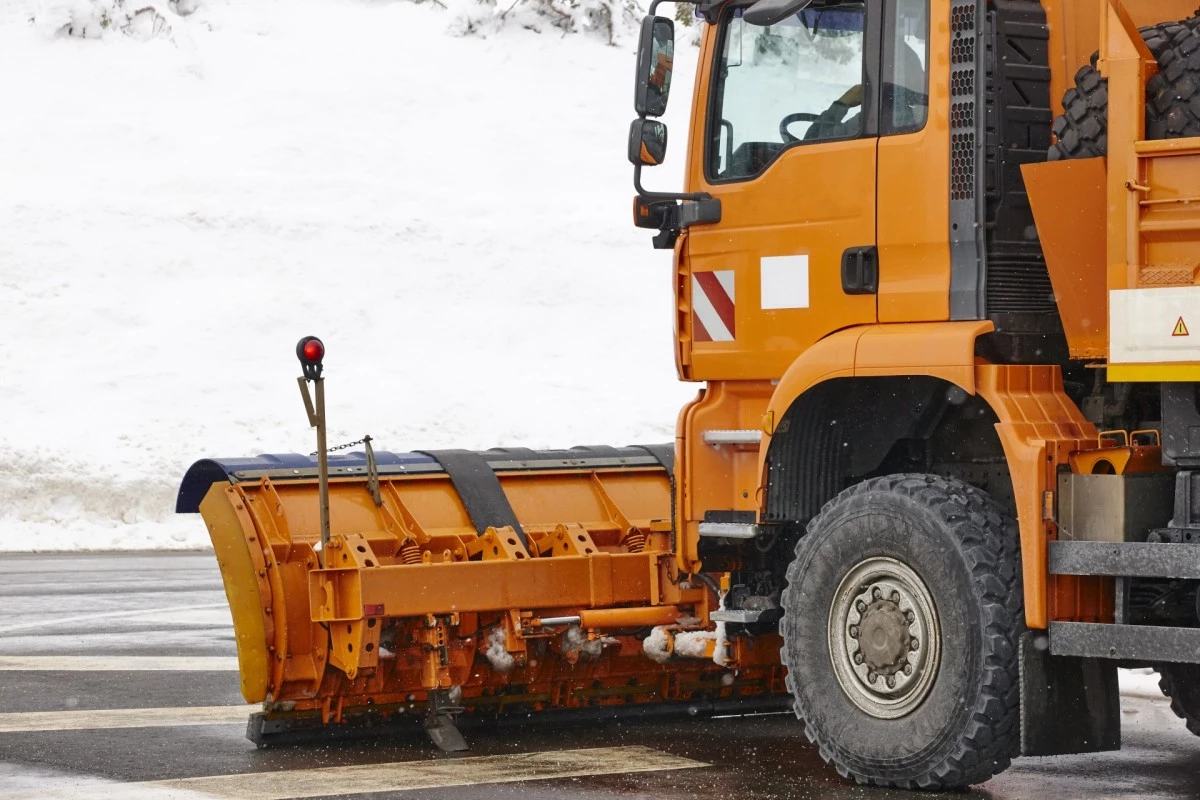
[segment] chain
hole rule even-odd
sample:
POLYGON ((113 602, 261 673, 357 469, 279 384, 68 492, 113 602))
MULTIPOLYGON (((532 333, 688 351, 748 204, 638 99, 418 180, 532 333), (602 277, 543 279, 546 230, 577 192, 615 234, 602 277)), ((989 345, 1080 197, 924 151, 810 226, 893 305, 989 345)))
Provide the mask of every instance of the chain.
MULTIPOLYGON (((334 446, 328 447, 325 452, 333 452, 347 449, 359 445, 364 444, 371 439, 368 435, 366 437, 350 442, 334 446)), ((314 451, 309 454, 311 456, 316 456, 318 452, 314 451)))

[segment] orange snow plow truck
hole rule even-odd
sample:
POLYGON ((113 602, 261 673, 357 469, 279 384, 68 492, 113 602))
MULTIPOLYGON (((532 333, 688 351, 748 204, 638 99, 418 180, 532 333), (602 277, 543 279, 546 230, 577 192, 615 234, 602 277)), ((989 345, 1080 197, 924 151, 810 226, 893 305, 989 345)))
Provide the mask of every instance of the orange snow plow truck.
POLYGON ((865 784, 942 790, 986 781, 1017 757, 1119 749, 1118 667, 1154 666, 1174 710, 1200 734, 1200 23, 1191 0, 727 0, 686 6, 701 32, 683 193, 643 189, 642 172, 665 158, 675 19, 655 16, 656 0, 640 32, 629 156, 635 167, 634 221, 672 254, 678 376, 701 385, 669 445, 531 450, 324 453, 320 340, 304 339, 298 351, 320 454, 198 461, 183 480, 177 509, 204 515, 221 569, 235 625, 243 695, 264 708, 250 719, 250 739, 414 724, 447 750, 465 747, 460 727, 520 721, 794 709, 802 731, 841 774, 865 784))

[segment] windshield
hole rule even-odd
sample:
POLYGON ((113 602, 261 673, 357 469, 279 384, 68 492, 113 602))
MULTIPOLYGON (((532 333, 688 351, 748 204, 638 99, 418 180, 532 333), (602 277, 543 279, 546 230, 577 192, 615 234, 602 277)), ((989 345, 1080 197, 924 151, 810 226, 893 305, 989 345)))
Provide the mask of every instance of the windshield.
POLYGON ((715 88, 714 108, 718 125, 712 130, 707 164, 710 178, 722 181, 756 176, 786 145, 801 141, 824 141, 857 137, 860 131, 863 74, 864 2, 811 7, 772 26, 756 26, 745 21, 737 8, 725 18, 715 88))

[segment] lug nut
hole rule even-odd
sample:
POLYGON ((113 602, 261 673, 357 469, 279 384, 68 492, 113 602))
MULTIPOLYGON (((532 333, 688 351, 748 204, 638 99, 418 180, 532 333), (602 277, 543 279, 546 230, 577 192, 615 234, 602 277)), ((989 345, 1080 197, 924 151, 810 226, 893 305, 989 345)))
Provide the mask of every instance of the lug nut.
POLYGON ((868 679, 869 683, 874 684, 878 678, 878 674, 872 671, 868 675, 868 679))
POLYGON ((900 601, 901 597, 898 591, 893 590, 890 596, 891 601, 898 604, 900 601))
POLYGON ((864 663, 864 658, 863 653, 859 652, 854 654, 854 660, 855 664, 860 665, 864 663))
POLYGON ((906 675, 911 675, 913 671, 913 668, 911 664, 905 664, 903 670, 906 675))
POLYGON ((915 620, 915 615, 911 610, 905 612, 905 616, 908 623, 912 624, 915 620))
POLYGON ((896 683, 895 678, 891 676, 889 676, 886 681, 887 685, 889 689, 894 688, 896 683))
POLYGON ((856 609, 860 615, 866 611, 866 604, 860 600, 856 602, 856 609))
POLYGON ((910 649, 915 652, 919 649, 920 644, 917 638, 913 637, 910 642, 910 649))
POLYGON ((859 627, 855 625, 851 625, 849 628, 849 635, 853 638, 857 639, 860 635, 859 627))
POLYGON ((872 588, 872 597, 875 601, 881 599, 882 594, 878 587, 872 588))

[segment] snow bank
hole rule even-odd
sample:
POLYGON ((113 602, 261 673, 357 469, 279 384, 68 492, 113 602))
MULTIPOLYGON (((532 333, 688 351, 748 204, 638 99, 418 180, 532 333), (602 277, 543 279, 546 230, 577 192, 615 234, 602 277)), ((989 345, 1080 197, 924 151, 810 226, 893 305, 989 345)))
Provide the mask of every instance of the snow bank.
MULTIPOLYGON (((30 22, 36 3, 0 6, 0 289, 0 550, 200 547, 207 543, 200 519, 172 515, 175 486, 196 458, 313 449, 295 382, 294 343, 310 332, 325 339, 332 444, 373 434, 379 448, 533 446, 664 441, 672 436, 676 410, 696 389, 674 381, 671 260, 630 224, 631 170, 623 154, 631 108, 632 41, 613 48, 594 38, 507 29, 485 39, 446 36, 447 15, 435 6, 350 0, 207 0, 167 37, 48 38, 30 22)), ((669 165, 648 178, 651 186, 679 186, 691 78, 681 57, 669 165)))
POLYGON ((46 37, 65 36, 88 39, 97 39, 106 35, 119 34, 143 40, 159 37, 173 37, 172 27, 183 17, 193 13, 199 7, 199 0, 38 0, 32 18, 33 25, 46 37))

